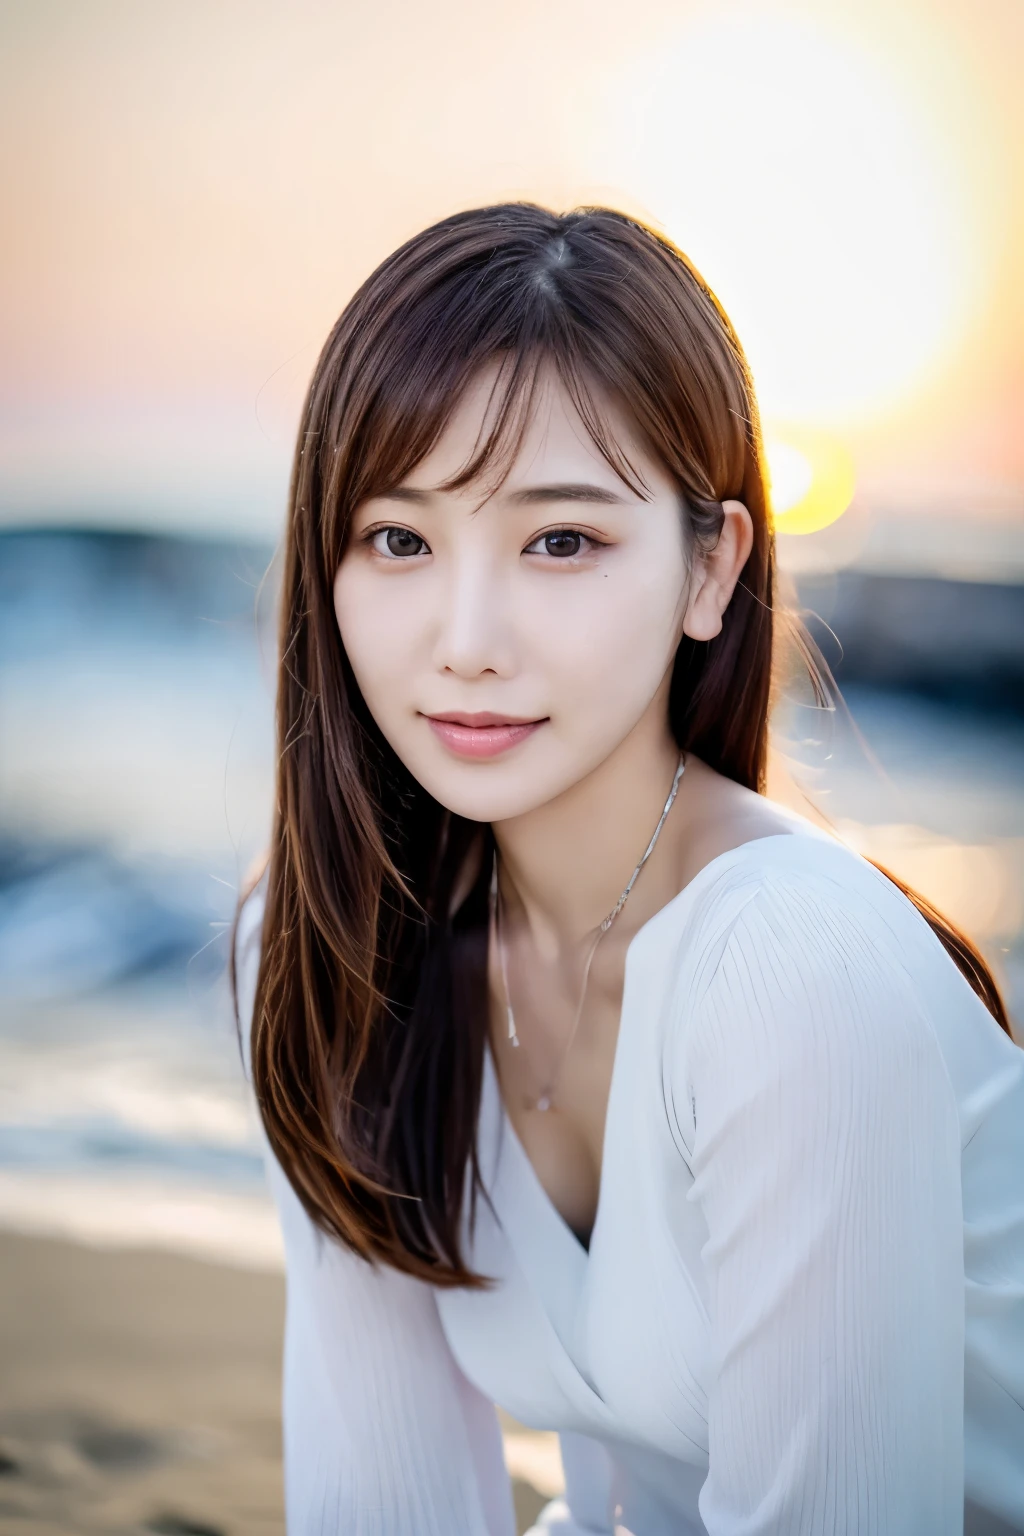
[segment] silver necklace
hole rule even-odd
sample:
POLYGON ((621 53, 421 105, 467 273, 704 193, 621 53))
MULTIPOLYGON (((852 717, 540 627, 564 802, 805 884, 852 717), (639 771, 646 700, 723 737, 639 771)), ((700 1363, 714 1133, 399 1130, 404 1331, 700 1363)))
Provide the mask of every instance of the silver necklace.
MULTIPOLYGON (((686 763, 685 754, 681 754, 667 799, 650 841, 613 908, 598 926, 585 961, 582 984, 571 1031, 555 1073, 547 1082, 532 1106, 540 1112, 550 1109, 555 1090, 579 1027, 592 963, 600 941, 612 926, 625 906, 640 873, 653 851, 674 802, 686 763)), ((490 892, 490 908, 500 966, 506 1011, 509 1041, 513 1048, 519 1048, 521 1044, 516 1025, 509 984, 506 952, 502 931, 500 890, 498 876, 498 853, 495 847, 490 892)))

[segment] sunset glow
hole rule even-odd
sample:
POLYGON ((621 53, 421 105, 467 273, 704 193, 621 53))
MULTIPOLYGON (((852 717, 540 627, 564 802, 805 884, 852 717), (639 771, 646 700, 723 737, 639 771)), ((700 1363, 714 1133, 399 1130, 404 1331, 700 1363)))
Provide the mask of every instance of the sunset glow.
POLYGON ((957 131, 938 101, 926 104, 920 78, 909 80, 854 37, 785 13, 732 7, 696 17, 657 47, 634 56, 610 85, 591 126, 599 171, 632 193, 698 265, 722 299, 750 357, 763 409, 770 417, 842 427, 872 419, 907 400, 946 361, 972 321, 988 253, 958 150, 947 141, 957 131))
POLYGON ((1023 335, 1022 98, 1014 67, 1020 1, 902 0, 650 0, 626 10, 573 0, 545 12, 543 28, 514 7, 481 14, 461 0, 394 10, 302 5, 249 12, 187 0, 173 8, 100 6, 89 25, 65 2, 21 8, 0 49, 0 174, 11 213, 0 258, 0 520, 279 533, 302 398, 320 345, 343 306, 378 263, 414 232, 458 209, 523 197, 559 209, 600 202, 635 212, 668 232, 695 262, 730 313, 751 363, 774 450, 776 514, 791 526, 805 517, 788 498, 813 458, 794 435, 813 426, 851 452, 866 501, 959 517, 965 497, 1016 522, 1024 483, 1019 359, 1023 335))

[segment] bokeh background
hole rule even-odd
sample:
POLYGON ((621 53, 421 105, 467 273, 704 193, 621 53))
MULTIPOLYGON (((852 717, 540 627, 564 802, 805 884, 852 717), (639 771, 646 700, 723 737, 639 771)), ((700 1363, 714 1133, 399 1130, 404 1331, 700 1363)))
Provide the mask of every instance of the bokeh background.
MULTIPOLYGON (((277 1414, 281 1260, 223 982, 227 934, 239 886, 267 836, 272 786, 273 570, 299 404, 320 343, 355 286, 400 240, 456 208, 522 196, 561 207, 607 201, 650 218, 680 242, 721 296, 747 345, 766 418, 785 588, 835 671, 843 698, 828 711, 794 675, 774 722, 779 794, 811 801, 852 844, 890 864, 966 928, 997 970, 1017 1020, 1024 1014, 1024 395, 1022 9, 1017 0, 751 0, 543 0, 272 4, 260 0, 4 0, 0 9, 0 766, 0 1230, 0 1530, 232 1533, 282 1531, 277 1414)), ((506 1425, 521 1524, 561 1475, 551 1441, 506 1425)))

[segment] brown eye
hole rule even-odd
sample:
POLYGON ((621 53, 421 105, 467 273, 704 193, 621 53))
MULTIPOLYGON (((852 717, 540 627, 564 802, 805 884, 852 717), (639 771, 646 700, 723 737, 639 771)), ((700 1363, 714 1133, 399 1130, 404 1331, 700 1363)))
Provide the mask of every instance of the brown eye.
POLYGON ((544 544, 545 552, 551 556, 563 558, 572 557, 580 553, 582 542, 582 534, 569 530, 558 530, 548 534, 544 538, 544 544))
POLYGON ((426 546, 423 540, 417 535, 406 529, 398 527, 392 527, 382 531, 388 554, 397 557, 406 557, 418 555, 424 551, 426 546))

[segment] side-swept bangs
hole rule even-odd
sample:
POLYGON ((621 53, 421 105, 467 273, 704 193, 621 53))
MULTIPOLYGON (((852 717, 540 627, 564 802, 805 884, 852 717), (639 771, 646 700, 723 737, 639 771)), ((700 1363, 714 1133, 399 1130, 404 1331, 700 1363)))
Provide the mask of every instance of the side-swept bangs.
POLYGON ((713 528, 721 499, 764 489, 753 394, 738 344, 711 292, 669 244, 623 216, 596 209, 559 219, 541 209, 518 206, 455 216, 396 252, 355 296, 324 349, 308 399, 302 449, 319 471, 323 562, 328 569, 340 559, 351 511, 363 500, 395 488, 433 448, 469 385, 489 365, 498 364, 486 435, 452 484, 497 483, 514 459, 543 368, 555 371, 601 455, 635 492, 645 494, 643 479, 609 430, 602 402, 613 400, 628 412, 648 446, 675 479, 706 537, 713 528), (638 255, 645 259, 647 294, 637 282, 638 255))

